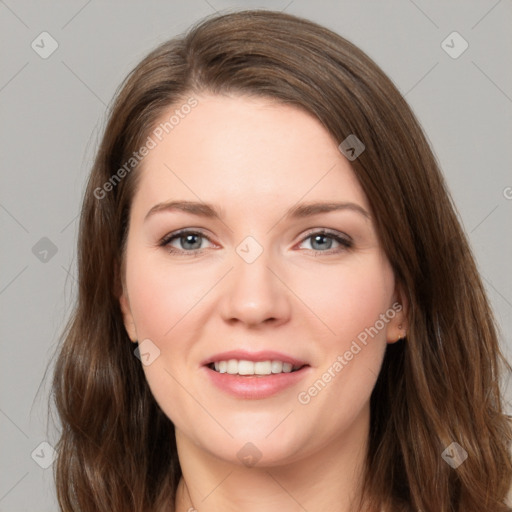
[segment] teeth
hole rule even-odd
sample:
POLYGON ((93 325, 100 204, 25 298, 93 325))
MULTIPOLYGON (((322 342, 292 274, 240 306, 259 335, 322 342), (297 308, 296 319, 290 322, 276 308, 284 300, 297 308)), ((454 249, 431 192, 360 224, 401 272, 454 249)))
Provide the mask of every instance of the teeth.
POLYGON ((250 361, 242 360, 238 362, 238 373, 241 375, 254 375, 255 371, 255 367, 254 362, 250 361))
POLYGON ((213 364, 213 368, 219 373, 223 373, 243 375, 265 375, 287 373, 298 370, 300 366, 295 367, 290 363, 274 360, 262 361, 256 362, 245 360, 230 359, 230 360, 217 361, 213 364))
POLYGON ((293 365, 289 363, 283 363, 283 372, 288 373, 292 371, 293 367, 293 365))
POLYGON ((255 362, 254 365, 254 373, 258 375, 268 375, 272 373, 271 362, 269 361, 263 361, 261 362, 255 362))
POLYGON ((226 372, 229 374, 234 374, 238 373, 238 364, 237 360, 232 359, 232 360, 227 361, 227 367, 226 372))
POLYGON ((272 361, 271 364, 271 369, 272 373, 281 373, 283 369, 283 363, 279 361, 272 361))

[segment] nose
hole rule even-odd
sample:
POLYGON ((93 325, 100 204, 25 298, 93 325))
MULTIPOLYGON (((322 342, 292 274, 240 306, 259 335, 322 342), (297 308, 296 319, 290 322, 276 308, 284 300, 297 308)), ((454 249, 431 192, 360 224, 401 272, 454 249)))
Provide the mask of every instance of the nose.
POLYGON ((286 280, 277 269, 280 267, 271 262, 264 251, 254 262, 248 263, 235 254, 234 260, 234 267, 227 277, 220 301, 220 312, 225 321, 232 324, 239 323, 252 327, 265 324, 279 325, 289 321, 291 309, 290 298, 290 292, 285 284, 286 280))

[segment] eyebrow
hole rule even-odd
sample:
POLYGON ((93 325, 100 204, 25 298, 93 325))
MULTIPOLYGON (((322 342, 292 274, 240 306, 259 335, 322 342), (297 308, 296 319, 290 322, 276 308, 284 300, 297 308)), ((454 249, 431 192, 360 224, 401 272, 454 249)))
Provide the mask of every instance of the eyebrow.
MULTIPOLYGON (((311 203, 305 203, 293 206, 287 210, 282 218, 303 218, 322 213, 344 210, 348 210, 356 212, 362 215, 367 219, 371 218, 370 214, 361 206, 355 203, 349 202, 313 202, 311 203)), ((150 216, 160 212, 176 210, 206 218, 216 218, 221 220, 222 215, 216 207, 209 203, 189 201, 170 201, 157 204, 149 210, 144 219, 145 222, 150 216)))

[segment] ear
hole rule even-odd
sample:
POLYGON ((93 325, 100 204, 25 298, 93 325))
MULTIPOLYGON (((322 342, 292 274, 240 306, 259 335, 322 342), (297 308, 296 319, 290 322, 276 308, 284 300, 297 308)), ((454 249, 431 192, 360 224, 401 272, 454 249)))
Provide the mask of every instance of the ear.
POLYGON ((395 292, 392 304, 391 303, 390 311, 394 311, 394 315, 389 322, 387 330, 387 343, 394 343, 406 337, 408 330, 408 321, 409 303, 403 287, 400 283, 395 284, 395 292))
POLYGON ((123 286, 123 290, 119 299, 121 309, 123 317, 124 326, 129 337, 132 342, 137 342, 138 338, 136 332, 135 324, 131 310, 128 296, 123 286))
POLYGON ((136 331, 135 324, 131 310, 129 299, 126 288, 126 284, 123 277, 124 273, 124 269, 116 264, 115 269, 116 297, 118 296, 124 324, 127 334, 132 342, 137 342, 138 339, 136 331))

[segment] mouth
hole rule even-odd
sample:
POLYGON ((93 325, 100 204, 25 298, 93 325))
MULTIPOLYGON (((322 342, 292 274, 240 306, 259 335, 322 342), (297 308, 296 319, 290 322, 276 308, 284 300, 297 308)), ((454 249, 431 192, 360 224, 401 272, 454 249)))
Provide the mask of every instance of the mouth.
POLYGON ((253 376, 260 377, 272 375, 276 375, 286 373, 294 373, 309 365, 305 364, 293 364, 289 362, 273 359, 259 361, 255 361, 240 359, 226 359, 212 362, 206 365, 209 369, 221 374, 225 374, 243 376, 253 376))
POLYGON ((313 367, 296 360, 284 361, 280 359, 270 358, 266 355, 261 357, 253 356, 257 361, 246 359, 239 359, 220 357, 216 360, 207 362, 202 366, 205 371, 208 380, 216 389, 237 399, 248 400, 266 399, 284 393, 286 389, 295 389, 311 372, 313 367))
POLYGON ((238 349, 215 354, 202 361, 201 365, 205 372, 207 382, 223 393, 242 400, 253 400, 264 399, 277 396, 289 389, 294 389, 312 373, 313 369, 311 365, 307 363, 305 359, 299 359, 288 354, 271 350, 262 350, 257 352, 243 349, 238 349))

